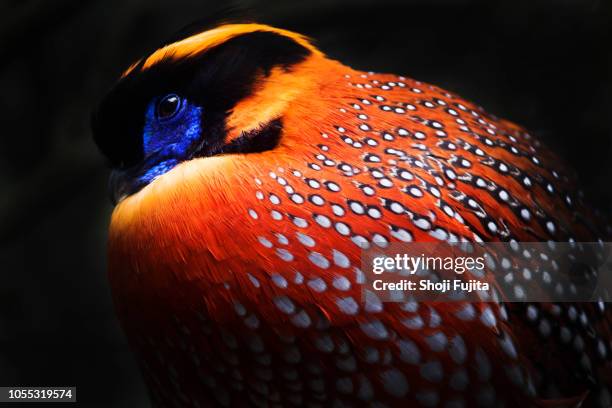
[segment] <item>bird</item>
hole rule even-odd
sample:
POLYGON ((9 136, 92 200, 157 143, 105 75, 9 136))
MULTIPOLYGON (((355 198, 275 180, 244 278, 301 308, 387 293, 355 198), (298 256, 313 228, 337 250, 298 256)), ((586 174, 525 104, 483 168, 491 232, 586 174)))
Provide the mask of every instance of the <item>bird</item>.
MULTIPOLYGON (((608 222, 583 198, 576 175, 560 157, 523 127, 495 115, 450 91, 401 75, 359 71, 327 56, 305 35, 255 22, 225 22, 172 39, 129 66, 102 100, 92 116, 93 138, 111 167, 110 188, 114 205, 108 237, 108 274, 116 313, 140 368, 154 407, 512 407, 611 406, 612 309, 605 299, 569 302, 511 302, 500 296, 476 301, 408 298, 391 302, 365 287, 370 280, 361 256, 397 245, 446 243, 471 245, 539 243, 543 245, 589 243, 603 247, 611 233, 608 222)), ((517 297, 530 286, 556 285, 548 271, 511 268, 503 275, 486 272, 495 287, 508 286, 517 297)))

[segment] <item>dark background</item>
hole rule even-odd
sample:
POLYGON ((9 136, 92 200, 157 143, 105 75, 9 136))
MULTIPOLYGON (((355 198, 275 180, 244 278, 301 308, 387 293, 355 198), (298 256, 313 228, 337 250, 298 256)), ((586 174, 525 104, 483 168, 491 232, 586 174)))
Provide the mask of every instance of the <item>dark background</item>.
MULTIPOLYGON (((79 405, 91 407, 147 407, 146 392, 114 316, 105 273, 105 249, 106 229, 111 208, 106 192, 107 168, 92 142, 89 127, 89 113, 120 72, 143 53, 195 18, 208 16, 219 5, 215 2, 178 0, 86 1, 4 1, 0 2, 0 288, 0 385, 77 385, 79 405)), ((260 20, 311 35, 326 53, 356 68, 397 73, 442 86, 486 107, 491 112, 524 125, 554 148, 578 170, 586 194, 604 211, 611 210, 612 134, 610 11, 607 0, 493 1, 450 0, 394 1, 316 0, 298 1, 242 1, 260 20)))

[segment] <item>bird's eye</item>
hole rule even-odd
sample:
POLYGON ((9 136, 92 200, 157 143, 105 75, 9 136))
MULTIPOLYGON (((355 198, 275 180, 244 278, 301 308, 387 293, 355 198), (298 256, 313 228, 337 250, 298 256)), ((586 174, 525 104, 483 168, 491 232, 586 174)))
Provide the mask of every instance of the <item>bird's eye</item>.
POLYGON ((168 94, 160 99, 157 104, 156 110, 156 114, 158 119, 163 121, 168 120, 174 117, 181 110, 182 104, 182 100, 178 95, 174 94, 168 94))

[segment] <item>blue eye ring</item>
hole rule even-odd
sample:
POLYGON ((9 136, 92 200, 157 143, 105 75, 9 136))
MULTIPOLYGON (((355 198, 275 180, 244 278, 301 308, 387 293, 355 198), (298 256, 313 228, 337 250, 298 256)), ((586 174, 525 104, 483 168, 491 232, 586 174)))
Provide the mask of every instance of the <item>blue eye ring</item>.
POLYGON ((184 105, 184 99, 175 93, 171 93, 164 96, 159 99, 156 105, 155 114, 157 118, 160 122, 165 122, 171 120, 178 115, 181 111, 184 105))

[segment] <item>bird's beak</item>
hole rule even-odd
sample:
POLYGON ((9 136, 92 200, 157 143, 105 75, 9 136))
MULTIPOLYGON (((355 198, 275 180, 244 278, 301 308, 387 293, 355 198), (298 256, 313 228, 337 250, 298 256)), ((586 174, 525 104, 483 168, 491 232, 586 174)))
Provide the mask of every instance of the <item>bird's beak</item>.
POLYGON ((123 170, 113 170, 110 175, 108 188, 111 201, 113 204, 115 206, 130 194, 130 179, 127 174, 127 171, 123 170))

